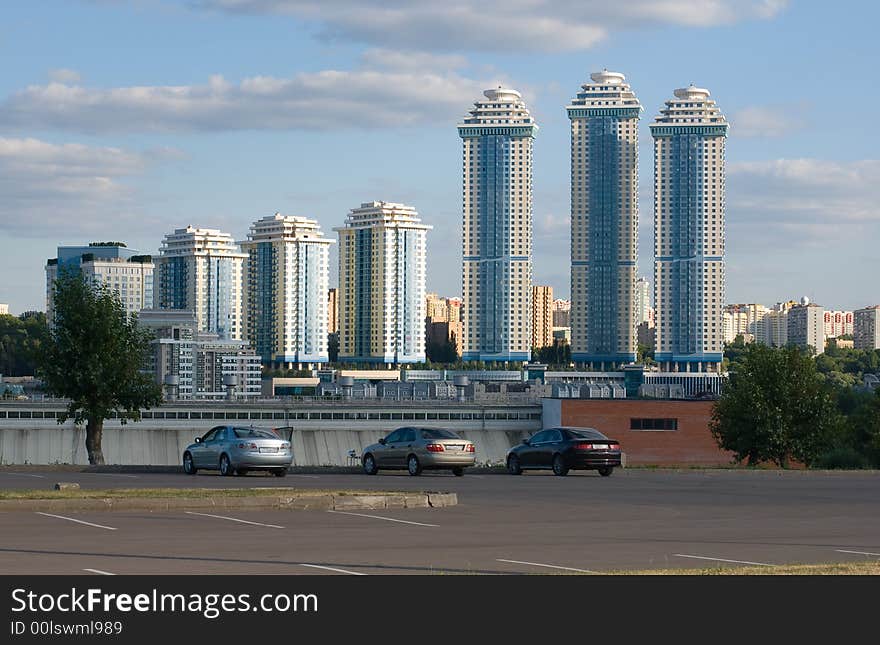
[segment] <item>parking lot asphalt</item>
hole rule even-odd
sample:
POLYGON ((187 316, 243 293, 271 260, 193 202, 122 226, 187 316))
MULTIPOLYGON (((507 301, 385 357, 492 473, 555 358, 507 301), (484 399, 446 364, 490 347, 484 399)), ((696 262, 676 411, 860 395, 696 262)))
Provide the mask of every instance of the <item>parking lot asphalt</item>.
POLYGON ((0 572, 24 574, 441 574, 565 574, 665 568, 693 568, 880 560, 880 472, 832 472, 626 469, 604 479, 593 472, 577 472, 561 478, 545 472, 514 476, 471 473, 460 479, 444 473, 426 473, 418 478, 395 472, 372 477, 358 474, 292 474, 283 479, 258 475, 226 478, 214 475, 87 473, 0 468, 0 488, 51 488, 55 481, 78 482, 83 488, 288 486, 327 489, 452 491, 458 494, 459 505, 451 508, 340 512, 312 511, 124 512, 58 513, 7 512, 0 514, 0 572))

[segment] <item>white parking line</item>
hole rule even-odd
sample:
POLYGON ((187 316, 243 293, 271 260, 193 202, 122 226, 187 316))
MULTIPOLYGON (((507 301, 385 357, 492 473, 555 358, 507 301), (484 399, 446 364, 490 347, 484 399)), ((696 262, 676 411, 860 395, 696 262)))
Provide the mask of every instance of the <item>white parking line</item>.
POLYGON ((36 512, 36 514, 51 517, 65 520, 81 524, 104 529, 109 530, 117 530, 117 528, 101 525, 80 520, 68 517, 57 515, 41 512, 36 512))
POLYGON ((366 573, 350 571, 342 569, 325 566, 310 564, 301 563, 300 566, 313 568, 326 570, 353 575, 361 575, 359 576, 367 575, 366 573))
POLYGON ((84 571, 94 573, 100 575, 104 575, 111 576, 116 575, 116 574, 100 570, 88 568, 86 568, 82 570, 84 571))
POLYGON ((315 479, 319 479, 320 477, 316 475, 296 474, 290 474, 287 476, 293 477, 308 478, 315 479))
POLYGON ((43 475, 24 473, 16 472, 2 472, 2 474, 17 476, 21 476, 37 478, 47 478, 43 475))
POLYGON ((348 515, 370 518, 413 525, 429 527, 438 527, 438 525, 402 520, 394 518, 357 513, 330 510, 329 513, 343 514, 348 515))
POLYGON ((277 525, 267 524, 230 517, 196 512, 185 511, 186 514, 222 519, 245 524, 261 526, 279 529, 284 529, 285 527, 277 525))
POLYGON ((870 556, 880 556, 880 553, 868 552, 857 551, 847 550, 841 550, 839 549, 835 551, 837 552, 851 554, 856 554, 870 556))
POLYGON ((723 562, 762 566, 776 566, 771 564, 755 562, 734 560, 699 556, 682 554, 674 554, 675 557, 679 557, 697 559, 714 561, 723 562))
POLYGON ((505 559, 496 559, 500 562, 519 564, 563 570, 578 572, 582 573, 597 574, 598 572, 590 570, 546 564, 522 561, 518 561, 505 559))

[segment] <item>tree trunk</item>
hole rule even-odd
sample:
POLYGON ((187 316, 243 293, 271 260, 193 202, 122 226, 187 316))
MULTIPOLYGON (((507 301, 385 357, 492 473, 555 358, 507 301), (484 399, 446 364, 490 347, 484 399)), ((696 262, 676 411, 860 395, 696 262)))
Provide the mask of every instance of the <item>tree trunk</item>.
POLYGON ((89 418, 86 427, 86 446, 90 465, 104 465, 104 460, 102 446, 103 419, 95 419, 89 418))

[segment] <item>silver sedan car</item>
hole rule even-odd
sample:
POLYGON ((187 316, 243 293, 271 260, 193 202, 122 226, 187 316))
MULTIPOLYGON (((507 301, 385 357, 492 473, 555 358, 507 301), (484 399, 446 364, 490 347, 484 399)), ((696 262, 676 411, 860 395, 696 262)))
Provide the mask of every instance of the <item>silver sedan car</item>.
POLYGON ((222 475, 246 474, 250 470, 263 470, 268 471, 279 477, 285 476, 293 460, 290 442, 283 439, 272 429, 249 427, 227 426, 218 426, 213 428, 186 448, 183 454, 183 470, 190 475, 195 475, 199 469, 219 470, 222 475))
POLYGON ((365 473, 373 476, 381 469, 405 469, 413 476, 419 475, 425 469, 449 469, 457 476, 463 476, 465 467, 473 466, 475 462, 475 447, 473 443, 448 430, 439 428, 404 427, 397 429, 378 442, 365 448, 362 455, 362 462, 365 473))

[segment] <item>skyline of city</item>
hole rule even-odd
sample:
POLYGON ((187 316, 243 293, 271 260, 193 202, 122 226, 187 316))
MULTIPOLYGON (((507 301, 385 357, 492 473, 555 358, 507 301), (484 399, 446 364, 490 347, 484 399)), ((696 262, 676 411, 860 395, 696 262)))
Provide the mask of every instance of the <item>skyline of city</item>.
MULTIPOLYGON (((561 8, 554 18, 580 28, 594 20, 604 35, 601 39, 562 39, 557 52, 524 33, 501 41, 490 24, 483 35, 429 44, 412 41, 384 50, 362 32, 345 42, 322 42, 309 34, 310 18, 254 9, 248 20, 225 12, 211 14, 158 1, 130 4, 56 3, 55 13, 39 20, 54 36, 36 44, 20 37, 37 18, 27 3, 10 7, 11 47, 22 59, 0 82, 0 164, 5 198, 0 208, 4 245, 0 268, 7 278, 0 296, 15 311, 42 308, 40 265, 60 245, 123 237, 132 247, 155 253, 159 232, 188 224, 225 230, 241 240, 252 220, 278 211, 316 219, 325 230, 337 225, 350 205, 377 198, 414 205, 435 231, 428 241, 428 290, 460 294, 459 278, 441 269, 460 257, 458 178, 454 166, 461 150, 447 134, 474 96, 500 82, 519 89, 542 128, 534 150, 534 282, 554 285, 557 295, 567 296, 569 269, 559 250, 569 246, 569 126, 564 107, 589 71, 606 67, 624 72, 650 115, 659 108, 671 89, 693 83, 711 88, 733 124, 728 146, 728 301, 772 302, 792 294, 852 310, 880 299, 858 282, 877 263, 869 243, 880 233, 876 208, 879 164, 868 137, 858 136, 863 111, 873 100, 864 56, 834 44, 859 42, 860 24, 795 3, 729 13, 727 2, 693 11, 703 17, 697 23, 658 10, 635 26, 607 17, 585 17, 561 8), (121 44, 117 66, 74 44, 96 34, 121 44), (814 84, 823 76, 847 91, 852 119, 824 119, 835 110, 837 92, 814 84), (154 45, 134 25, 167 33, 169 45, 154 57, 131 56, 154 45), (691 52, 735 46, 746 38, 751 47, 731 60, 694 56, 691 52), (195 34, 211 49, 211 57, 188 46, 195 34), (382 150, 380 163, 369 162, 374 150, 382 150), (173 89, 179 110, 167 107, 173 89)), ((640 249, 650 249, 653 239, 648 126, 643 119, 640 132, 640 249)), ((651 275, 652 258, 641 254, 638 275, 651 275)), ((481 5, 474 10, 484 18, 505 8, 481 5)), ((335 248, 331 257, 331 282, 335 280, 335 248)))

